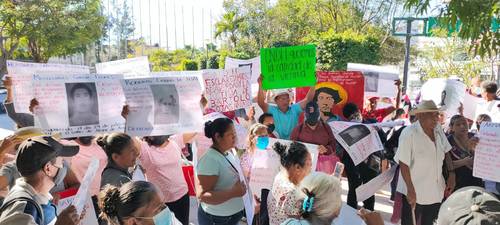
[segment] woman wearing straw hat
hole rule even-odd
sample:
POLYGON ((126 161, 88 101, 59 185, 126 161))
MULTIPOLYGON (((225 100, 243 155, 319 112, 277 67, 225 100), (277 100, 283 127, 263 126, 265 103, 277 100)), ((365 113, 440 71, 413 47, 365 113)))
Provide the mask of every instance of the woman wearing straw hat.
POLYGON ((405 194, 404 199, 402 220, 401 225, 413 224, 416 220, 422 225, 432 225, 434 221, 437 217, 442 200, 445 196, 445 191, 453 191, 455 184, 455 175, 452 168, 451 159, 448 153, 452 147, 449 143, 443 130, 438 124, 439 110, 434 102, 430 101, 422 101, 410 114, 416 116, 418 121, 405 129, 401 134, 398 149, 394 158, 399 164, 401 169, 400 181, 397 188, 398 192, 405 194), (446 183, 442 173, 443 163, 446 157, 446 166, 450 174, 446 183))

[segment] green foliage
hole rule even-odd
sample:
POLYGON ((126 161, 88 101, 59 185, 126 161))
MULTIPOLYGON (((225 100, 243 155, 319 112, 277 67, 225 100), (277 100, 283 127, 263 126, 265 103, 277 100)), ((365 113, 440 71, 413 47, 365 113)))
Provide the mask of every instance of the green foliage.
POLYGON ((31 1, 0 1, 0 25, 1 29, 0 36, 1 43, 0 48, 0 66, 3 72, 5 71, 5 60, 12 57, 14 52, 17 48, 21 39, 27 40, 27 48, 32 59, 37 62, 45 62, 52 56, 64 56, 84 52, 89 44, 94 42, 102 36, 102 27, 106 19, 100 15, 100 0, 88 0, 84 1, 64 0, 33 0, 31 1))
POLYGON ((446 31, 442 30, 440 31, 433 31, 443 37, 443 41, 434 46, 427 46, 420 51, 419 58, 417 65, 424 81, 433 78, 447 78, 452 76, 456 76, 462 79, 467 85, 471 85, 472 78, 479 76, 483 70, 488 69, 488 62, 483 59, 475 58, 472 53, 468 51, 468 43, 460 38, 456 35, 448 38, 444 38, 447 36, 446 31))
MULTIPOLYGON (((444 3, 441 17, 442 17, 446 24, 454 27, 460 19, 461 25, 458 33, 458 37, 470 41, 475 54, 477 54, 483 57, 487 56, 494 57, 500 52, 500 31, 493 31, 491 28, 492 21, 500 17, 500 1, 496 0, 449 0, 448 3, 444 3)), ((406 0, 406 8, 415 8, 417 12, 424 13, 429 9, 431 0, 406 0)))
POLYGON ((149 61, 152 65, 152 68, 153 72, 167 71, 171 70, 172 65, 171 62, 172 58, 169 53, 166 50, 160 49, 157 50, 152 52, 149 56, 149 61))
POLYGON ((181 70, 188 71, 194 71, 198 70, 198 62, 194 60, 187 59, 183 59, 181 63, 181 70))
POLYGON ((379 40, 373 37, 359 34, 349 31, 338 34, 333 32, 329 32, 323 35, 318 42, 318 59, 317 59, 321 69, 330 71, 339 70, 346 70, 348 62, 356 63, 375 64, 380 64, 380 54, 379 56, 380 47, 379 40))

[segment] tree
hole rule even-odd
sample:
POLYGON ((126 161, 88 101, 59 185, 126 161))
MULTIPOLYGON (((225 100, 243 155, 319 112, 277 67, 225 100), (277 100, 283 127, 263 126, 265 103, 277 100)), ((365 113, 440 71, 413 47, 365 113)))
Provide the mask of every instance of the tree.
POLYGON ((117 37, 118 41, 117 46, 118 44, 118 58, 123 59, 127 57, 128 53, 130 53, 128 42, 128 39, 132 36, 135 29, 133 21, 130 14, 127 2, 129 1, 123 1, 122 6, 115 1, 113 1, 114 5, 117 10, 116 12, 116 16, 112 18, 114 29, 113 27, 114 32, 117 37))
POLYGON ((227 36, 231 43, 233 47, 236 47, 237 41, 237 37, 238 31, 243 20, 243 18, 238 16, 236 11, 232 11, 224 14, 221 21, 217 22, 215 25, 216 27, 215 38, 217 38, 224 34, 225 35, 227 36))
POLYGON ((0 52, 1 50, 0 62, 1 72, 6 73, 5 63, 7 59, 12 58, 14 52, 19 46, 19 42, 23 39, 27 40, 27 45, 31 58, 36 62, 46 62, 51 56, 65 56, 86 51, 88 45, 94 43, 102 34, 102 29, 105 19, 100 14, 100 0, 88 0, 84 1, 64 0, 34 0, 30 1, 0 1, 0 52))
POLYGON ((476 58, 472 53, 468 51, 468 42, 460 38, 456 34, 451 37, 446 37, 447 31, 443 30, 433 32, 442 37, 436 44, 426 47, 420 51, 416 65, 420 72, 422 80, 427 80, 431 78, 446 78, 454 76, 461 78, 465 84, 470 85, 472 78, 477 77, 483 73, 481 72, 488 68, 488 63, 483 59, 476 58))
MULTIPOLYGON (((492 31, 492 21, 496 20, 498 24, 498 19, 500 16, 500 1, 496 0, 449 0, 442 3, 440 16, 444 24, 454 28, 459 20, 461 24, 458 33, 458 37, 470 41, 474 54, 478 54, 482 57, 486 56, 495 57, 500 51, 500 31, 492 31)), ((414 8, 419 13, 425 13, 430 7, 431 0, 406 0, 406 8, 414 8)))
POLYGON ((318 47, 318 61, 321 69, 332 71, 337 70, 346 70, 349 62, 355 63, 376 64, 380 64, 380 45, 378 39, 365 35, 361 35, 351 31, 347 31, 340 34, 334 33, 333 32, 325 35, 319 40, 318 47))

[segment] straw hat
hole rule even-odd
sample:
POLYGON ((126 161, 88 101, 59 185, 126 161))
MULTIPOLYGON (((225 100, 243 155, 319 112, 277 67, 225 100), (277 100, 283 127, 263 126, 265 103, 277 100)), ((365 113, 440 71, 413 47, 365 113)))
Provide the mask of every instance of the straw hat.
POLYGON ((442 110, 438 108, 434 101, 430 100, 424 100, 418 104, 416 108, 411 111, 410 110, 410 115, 415 115, 419 113, 433 112, 437 112, 442 111, 442 110))
MULTIPOLYGON (((18 139, 25 140, 33 137, 40 136, 44 136, 46 135, 43 131, 42 129, 35 127, 29 126, 31 127, 24 127, 17 130, 14 133, 15 138, 18 139)), ((57 139, 61 139, 61 137, 59 133, 52 135, 53 138, 59 140, 57 139)))
POLYGON ((292 88, 287 88, 285 89, 276 89, 270 90, 270 96, 268 96, 268 102, 275 103, 275 99, 279 96, 284 95, 288 95, 290 99, 293 99, 294 93, 292 88))

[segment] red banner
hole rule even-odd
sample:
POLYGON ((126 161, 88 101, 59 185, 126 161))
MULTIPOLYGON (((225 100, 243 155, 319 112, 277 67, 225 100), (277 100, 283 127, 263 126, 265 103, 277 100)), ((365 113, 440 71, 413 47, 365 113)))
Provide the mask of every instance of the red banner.
MULTIPOLYGON (((330 109, 330 112, 343 118, 342 111, 343 108, 346 103, 355 103, 362 111, 364 98, 364 78, 362 73, 357 71, 338 71, 334 72, 318 71, 317 74, 317 79, 315 100, 317 101, 319 108, 322 113, 330 109)), ((304 99, 310 87, 304 87, 302 88, 296 88, 296 100, 297 102, 304 99)))

